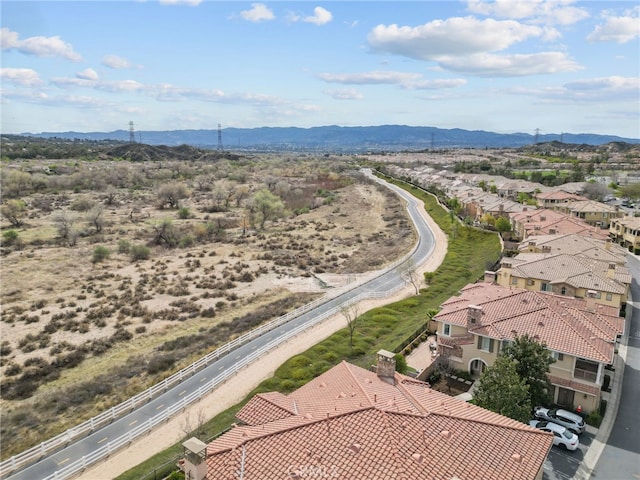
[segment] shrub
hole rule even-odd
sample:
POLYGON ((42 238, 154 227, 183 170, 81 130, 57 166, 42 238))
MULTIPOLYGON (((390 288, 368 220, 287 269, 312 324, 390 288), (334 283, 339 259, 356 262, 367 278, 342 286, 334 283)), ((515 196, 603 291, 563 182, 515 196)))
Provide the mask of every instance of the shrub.
POLYGON ((103 246, 98 246, 94 248, 92 262, 94 263, 98 263, 104 261, 108 259, 110 255, 110 251, 107 247, 103 246))
POLYGON ((178 211, 178 218, 183 219, 188 219, 190 216, 190 212, 188 208, 186 207, 180 207, 178 211))
POLYGON ((126 254, 130 253, 131 247, 131 245, 129 241, 122 239, 118 241, 118 253, 125 254, 126 254))
POLYGON ((15 230, 11 229, 6 231, 2 233, 3 242, 7 244, 8 245, 13 245, 18 239, 18 234, 15 230))
POLYGON ((144 245, 132 245, 130 251, 131 258, 135 261, 144 260, 150 258, 150 248, 144 245))
POLYGON ((586 423, 595 427, 599 427, 600 426, 602 421, 602 417, 601 413, 597 410, 594 410, 588 415, 586 419, 586 423))

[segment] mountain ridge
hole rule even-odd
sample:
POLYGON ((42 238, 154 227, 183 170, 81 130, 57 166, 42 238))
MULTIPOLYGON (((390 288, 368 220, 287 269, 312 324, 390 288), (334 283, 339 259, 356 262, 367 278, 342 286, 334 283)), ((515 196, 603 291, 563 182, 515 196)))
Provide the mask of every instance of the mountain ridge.
MULTIPOLYGON (((600 145, 613 142, 640 143, 640 139, 628 138, 611 135, 580 133, 545 134, 533 135, 521 132, 502 134, 483 130, 445 129, 434 127, 398 125, 363 126, 346 126, 331 125, 315 127, 270 127, 210 129, 191 129, 156 131, 133 131, 135 142, 166 146, 189 145, 207 148, 220 148, 234 150, 281 150, 342 151, 392 151, 418 149, 476 148, 515 148, 538 143, 557 141, 573 144, 600 145), (221 134, 222 146, 218 141, 218 133, 221 134)), ((109 132, 57 132, 25 133, 19 135, 30 137, 88 140, 106 140, 129 141, 131 137, 130 130, 117 130, 109 132)))

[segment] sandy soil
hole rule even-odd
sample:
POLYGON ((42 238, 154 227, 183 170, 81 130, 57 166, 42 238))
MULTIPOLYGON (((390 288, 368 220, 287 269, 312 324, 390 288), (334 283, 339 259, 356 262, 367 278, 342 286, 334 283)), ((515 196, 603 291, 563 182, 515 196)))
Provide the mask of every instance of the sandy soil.
MULTIPOLYGON (((334 315, 304 333, 280 346, 261 358, 259 367, 246 368, 209 395, 147 436, 131 444, 129 448, 123 450, 84 472, 79 478, 83 480, 102 480, 111 479, 119 475, 179 441, 184 436, 181 426, 185 424, 187 418, 195 419, 203 415, 209 419, 239 402, 262 381, 272 376, 277 368, 289 358, 304 351, 344 327, 344 319, 342 315, 334 315)), ((420 273, 435 271, 444 259, 447 251, 447 238, 422 207, 423 215, 435 233, 436 246, 431 257, 423 264, 417 266, 420 273)), ((414 287, 409 285, 391 298, 362 301, 357 308, 361 313, 414 295, 414 287)))

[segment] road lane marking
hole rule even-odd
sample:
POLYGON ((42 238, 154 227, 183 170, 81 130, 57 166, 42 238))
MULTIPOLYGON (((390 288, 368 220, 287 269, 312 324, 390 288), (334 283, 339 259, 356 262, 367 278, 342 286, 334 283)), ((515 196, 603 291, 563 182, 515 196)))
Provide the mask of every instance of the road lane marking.
POLYGON ((70 460, 70 457, 68 457, 58 462, 58 465, 62 465, 70 460))
POLYGON ((218 370, 220 370, 224 369, 224 366, 221 366, 221 368, 220 366, 218 370))
POLYGON ((184 395, 187 391, 188 390, 183 390, 183 391, 179 393, 179 397, 180 396, 184 395))
POLYGON ((157 408, 156 406, 156 410, 158 410, 164 407, 164 404, 159 405, 157 408))
POLYGON ((104 438, 98 441, 97 443, 99 444, 105 442, 108 438, 109 437, 104 437, 104 438))
POLYGON ((139 420, 134 420, 128 424, 131 426, 137 423, 138 421, 139 420))
POLYGON ((202 383, 208 379, 205 377, 201 379, 200 382, 201 383, 202 383))

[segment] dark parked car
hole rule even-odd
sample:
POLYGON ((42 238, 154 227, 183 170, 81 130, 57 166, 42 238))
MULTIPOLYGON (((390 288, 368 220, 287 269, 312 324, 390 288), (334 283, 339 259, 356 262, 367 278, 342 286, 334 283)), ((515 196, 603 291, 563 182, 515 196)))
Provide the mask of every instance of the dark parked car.
POLYGON ((563 426, 574 433, 579 434, 583 432, 585 428, 585 424, 583 418, 579 415, 570 411, 556 408, 550 409, 539 406, 535 408, 534 416, 538 419, 546 420, 563 426))

